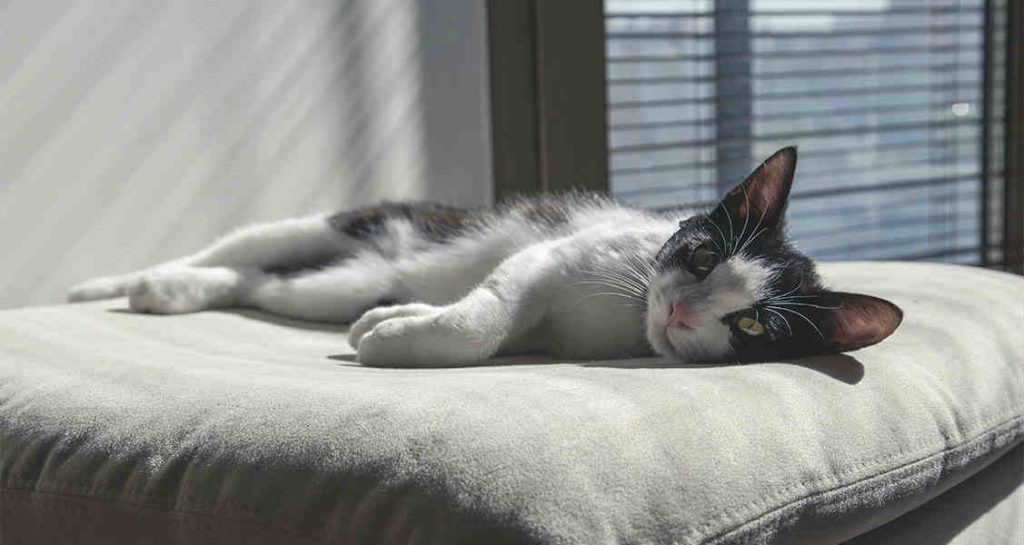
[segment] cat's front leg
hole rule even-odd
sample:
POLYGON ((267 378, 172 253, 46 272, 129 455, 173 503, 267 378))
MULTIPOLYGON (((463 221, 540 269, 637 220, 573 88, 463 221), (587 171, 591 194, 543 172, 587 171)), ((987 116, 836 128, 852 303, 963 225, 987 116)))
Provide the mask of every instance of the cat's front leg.
POLYGON ((442 307, 415 305, 416 312, 403 312, 405 305, 394 308, 377 309, 398 314, 370 325, 378 316, 368 315, 356 322, 351 342, 356 343, 360 363, 371 366, 402 367, 434 367, 451 366, 477 362, 494 356, 508 332, 508 319, 499 315, 501 306, 494 296, 478 290, 457 303, 442 307))
POLYGON ((519 339, 541 320, 546 310, 546 298, 541 295, 552 273, 552 255, 547 245, 538 245, 522 251, 506 260, 480 285, 459 301, 446 306, 434 306, 419 304, 380 308, 370 311, 354 324, 350 333, 350 342, 357 347, 359 361, 365 365, 395 367, 437 367, 462 365, 478 362, 495 356, 507 342, 519 339))

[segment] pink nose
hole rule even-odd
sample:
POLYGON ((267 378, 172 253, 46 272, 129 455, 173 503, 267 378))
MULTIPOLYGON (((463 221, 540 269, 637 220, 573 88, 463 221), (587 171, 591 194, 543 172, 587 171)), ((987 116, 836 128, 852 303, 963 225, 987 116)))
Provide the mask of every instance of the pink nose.
POLYGON ((690 324, 692 317, 689 308, 682 299, 676 299, 673 303, 671 313, 668 320, 668 325, 672 327, 692 329, 690 324))

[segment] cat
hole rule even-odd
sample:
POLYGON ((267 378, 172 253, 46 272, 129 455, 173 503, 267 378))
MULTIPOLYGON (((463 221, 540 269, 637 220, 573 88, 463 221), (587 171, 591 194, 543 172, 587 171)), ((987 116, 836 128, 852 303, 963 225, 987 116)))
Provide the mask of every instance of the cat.
POLYGON ((866 295, 826 290, 811 260, 786 239, 784 215, 798 159, 795 147, 778 150, 708 212, 654 211, 630 208, 601 196, 583 193, 519 200, 491 210, 467 210, 435 204, 390 203, 338 213, 250 226, 233 233, 196 254, 132 274, 101 278, 77 285, 68 296, 74 302, 128 295, 131 310, 142 313, 175 314, 227 307, 254 307, 270 313, 305 320, 351 323, 349 340, 362 364, 374 366, 454 366, 475 363, 497 355, 540 352, 563 359, 610 359, 660 355, 674 363, 753 362, 848 351, 878 343, 892 333, 902 321, 902 311, 892 302, 866 295))

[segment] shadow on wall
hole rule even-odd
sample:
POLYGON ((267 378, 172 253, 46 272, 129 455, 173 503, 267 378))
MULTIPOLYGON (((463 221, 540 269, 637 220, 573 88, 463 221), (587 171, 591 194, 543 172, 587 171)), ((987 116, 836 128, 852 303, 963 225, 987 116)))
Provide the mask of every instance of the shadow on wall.
POLYGON ((194 251, 230 229, 248 223, 328 211, 387 198, 428 198, 472 205, 491 201, 483 0, 360 0, 302 3, 188 0, 158 4, 112 3, 100 5, 14 0, 0 7, 0 156, 0 245, 6 254, 0 264, 0 307, 59 302, 67 286, 90 277, 134 270, 194 251))

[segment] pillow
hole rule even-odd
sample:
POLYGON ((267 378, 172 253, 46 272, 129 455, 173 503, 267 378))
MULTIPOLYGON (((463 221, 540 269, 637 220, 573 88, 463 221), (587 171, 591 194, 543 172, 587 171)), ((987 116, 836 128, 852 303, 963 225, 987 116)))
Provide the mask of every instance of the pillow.
POLYGON ((919 543, 953 545, 1018 545, 1024 542, 1024 446, 1019 445, 991 465, 937 498, 889 523, 857 537, 845 545, 902 545, 908 543, 919 543))
POLYGON ((249 312, 215 312, 169 317, 126 314, 123 301, 0 311, 0 481, 4 490, 0 536, 6 543, 117 540, 118 527, 131 534, 152 528, 152 543, 247 542, 411 543, 429 536, 435 543, 694 543, 833 542, 851 538, 913 509, 987 465, 1022 440, 1024 280, 1007 274, 950 265, 894 263, 836 263, 821 268, 832 288, 870 293, 895 301, 905 312, 904 324, 887 341, 849 354, 752 365, 672 367, 657 359, 595 362, 505 361, 510 365, 441 369, 377 369, 358 366, 344 338, 344 328, 296 323, 249 312))

